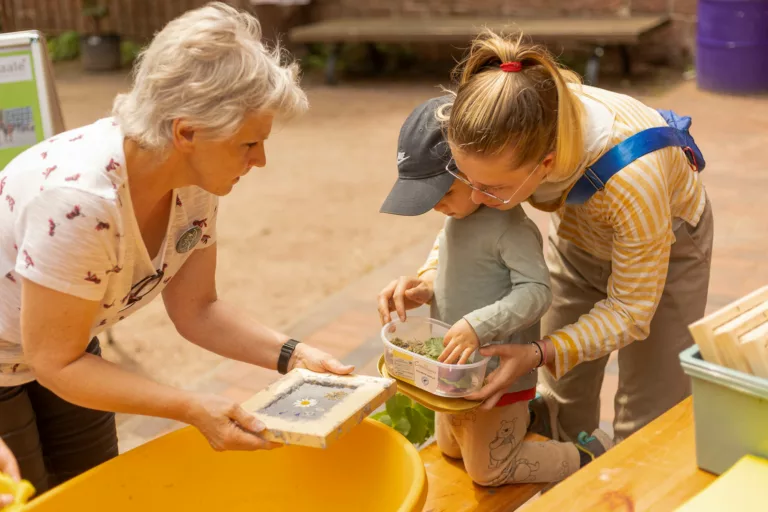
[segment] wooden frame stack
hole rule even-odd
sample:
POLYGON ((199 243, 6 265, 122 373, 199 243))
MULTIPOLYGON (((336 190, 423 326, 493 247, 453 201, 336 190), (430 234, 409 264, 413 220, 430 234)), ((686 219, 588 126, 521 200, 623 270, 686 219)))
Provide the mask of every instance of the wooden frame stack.
POLYGON ((765 286, 690 325, 689 329, 700 350, 702 358, 707 361, 760 377, 768 379, 768 286, 765 286))

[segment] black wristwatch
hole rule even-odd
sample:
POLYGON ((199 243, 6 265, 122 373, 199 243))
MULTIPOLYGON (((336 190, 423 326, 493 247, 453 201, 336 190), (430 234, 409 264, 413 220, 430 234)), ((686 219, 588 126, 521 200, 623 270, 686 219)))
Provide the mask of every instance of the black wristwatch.
POLYGON ((288 371, 288 365, 290 361, 292 355, 296 347, 300 342, 293 339, 286 341, 281 348, 280 353, 278 360, 277 369, 280 374, 286 374, 288 371))

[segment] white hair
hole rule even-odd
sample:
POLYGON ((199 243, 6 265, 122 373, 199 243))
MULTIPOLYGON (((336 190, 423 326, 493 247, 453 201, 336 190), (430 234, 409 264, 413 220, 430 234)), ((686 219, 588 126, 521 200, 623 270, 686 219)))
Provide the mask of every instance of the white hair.
POLYGON ((131 93, 117 95, 113 107, 113 113, 125 134, 149 149, 162 150, 172 139, 172 121, 182 117, 199 129, 209 132, 215 138, 226 138, 240 127, 245 116, 255 111, 270 111, 287 118, 307 110, 307 97, 298 84, 298 66, 294 63, 283 63, 283 53, 279 45, 270 51, 261 41, 261 28, 257 18, 221 2, 212 2, 201 8, 189 11, 167 24, 140 55, 135 68, 131 93))

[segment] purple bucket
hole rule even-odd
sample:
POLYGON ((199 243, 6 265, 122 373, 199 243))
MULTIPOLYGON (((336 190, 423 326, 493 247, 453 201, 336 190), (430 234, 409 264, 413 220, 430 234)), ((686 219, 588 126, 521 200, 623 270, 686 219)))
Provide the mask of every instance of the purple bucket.
POLYGON ((700 0, 698 7, 697 54, 696 61, 698 85, 703 89, 722 92, 749 93, 768 91, 768 0, 700 0))

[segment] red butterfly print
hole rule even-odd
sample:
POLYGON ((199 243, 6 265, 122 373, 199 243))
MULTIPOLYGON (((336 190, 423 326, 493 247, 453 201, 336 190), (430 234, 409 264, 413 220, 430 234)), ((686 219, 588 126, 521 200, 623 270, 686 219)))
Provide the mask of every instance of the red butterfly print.
POLYGON ((122 271, 122 267, 118 266, 115 266, 111 269, 106 271, 106 274, 113 273, 119 273, 122 271))
POLYGON ((120 167, 120 163, 117 162, 113 159, 111 159, 109 163, 106 167, 106 171, 113 171, 120 167))
POLYGON ((48 140, 50 141, 48 142, 52 143, 56 141, 58 139, 55 137, 48 140))
POLYGON ((6 183, 7 177, 2 177, 4 178, 0 179, 0 194, 1 196, 4 189, 6 183))
POLYGON ((97 231, 108 230, 110 229, 110 224, 105 222, 99 221, 98 222, 95 228, 97 231))
POLYGON ((204 228, 207 228, 207 218, 205 218, 201 220, 197 220, 193 221, 193 226, 204 228))
POLYGON ((41 155, 42 159, 46 159, 48 154, 47 152, 42 152, 41 155))
POLYGON ((15 243, 14 245, 14 249, 18 252, 18 247, 15 243))
POLYGON ((77 217, 82 216, 83 216, 80 209, 79 205, 76 205, 71 212, 70 212, 66 214, 67 219, 72 220, 77 217))
POLYGON ((83 134, 80 135, 75 137, 71 139, 70 138, 70 142, 73 142, 78 140, 83 139, 83 134))
MULTIPOLYGON (((181 200, 180 197, 177 196, 176 199, 176 204, 179 208, 180 207, 183 205, 181 200)), ((1 193, 1 188, 0 191, 1 193)))
POLYGON ((49 218, 49 236, 54 236, 57 225, 53 220, 49 218))
POLYGON ((51 173, 57 169, 57 167, 55 164, 54 166, 47 168, 43 173, 44 176, 46 180, 47 179, 51 173))
POLYGON ((78 174, 73 175, 65 178, 65 181, 70 182, 74 182, 78 181, 81 176, 82 175, 78 173, 78 174))
POLYGON ((210 236, 209 235, 205 235, 203 236, 202 236, 201 240, 203 244, 207 244, 209 242, 210 238, 210 236))
POLYGON ((16 280, 11 273, 12 272, 9 272, 4 276, 11 281, 11 282, 16 283, 16 280))
POLYGON ((99 284, 101 283, 101 279, 97 276, 93 274, 89 271, 86 276, 85 280, 91 282, 95 284, 99 284))
POLYGON ((23 252, 25 260, 26 268, 28 268, 31 266, 35 266, 33 261, 32 259, 26 250, 23 251, 23 252))
POLYGON ((15 200, 9 195, 6 195, 6 199, 9 205, 11 213, 12 212, 13 212, 15 204, 15 200))
POLYGON ((114 299, 111 304, 103 304, 103 308, 105 309, 109 309, 113 307, 115 303, 114 299))
POLYGON ((40 188, 41 193, 43 191, 44 189, 44 188, 42 185, 40 188))

